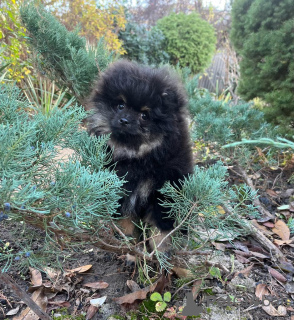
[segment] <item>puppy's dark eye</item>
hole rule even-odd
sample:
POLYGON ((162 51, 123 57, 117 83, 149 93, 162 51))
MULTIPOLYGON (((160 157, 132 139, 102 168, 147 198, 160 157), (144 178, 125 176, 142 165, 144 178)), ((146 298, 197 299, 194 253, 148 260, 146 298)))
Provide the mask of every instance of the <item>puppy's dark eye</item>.
POLYGON ((124 109, 125 105, 123 104, 118 104, 117 108, 120 110, 124 109))
POLYGON ((149 119, 149 117, 147 113, 143 112, 142 114, 141 112, 141 119, 144 120, 144 121, 149 119))

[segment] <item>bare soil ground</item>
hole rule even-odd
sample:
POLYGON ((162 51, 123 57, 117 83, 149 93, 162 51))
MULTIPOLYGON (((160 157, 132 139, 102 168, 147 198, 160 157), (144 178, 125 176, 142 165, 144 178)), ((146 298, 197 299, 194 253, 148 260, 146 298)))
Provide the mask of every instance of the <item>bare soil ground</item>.
MULTIPOLYGON (((189 261, 204 268, 214 266, 221 271, 221 277, 213 276, 209 273, 200 272, 200 277, 186 285, 176 284, 177 272, 167 276, 161 285, 161 292, 168 291, 175 295, 169 303, 165 314, 148 311, 137 314, 135 319, 184 319, 177 307, 187 306, 187 296, 192 292, 198 307, 204 302, 208 307, 197 319, 225 320, 250 319, 256 320, 263 319, 294 319, 294 286, 293 277, 294 269, 293 265, 294 257, 292 238, 283 238, 284 228, 280 233, 275 230, 278 226, 276 222, 294 215, 294 210, 291 206, 294 194, 294 185, 288 182, 293 170, 279 170, 265 169, 250 177, 259 191, 260 200, 264 207, 275 216, 275 220, 263 219, 255 222, 259 229, 273 242, 280 248, 286 258, 285 263, 272 261, 271 252, 266 251, 256 240, 251 237, 215 244, 210 254, 205 256, 198 255, 189 257, 189 261), (277 209, 283 205, 289 205, 284 211, 277 209), (206 302, 209 293, 211 298, 211 302, 206 302), (198 292, 200 285, 202 280, 202 289, 198 292), (171 314, 174 309, 176 314, 171 314), (257 299, 262 296, 262 300, 257 299)), ((42 278, 40 286, 47 287, 51 294, 45 293, 47 313, 57 319, 66 309, 68 314, 64 319, 78 319, 79 315, 86 314, 88 319, 107 319, 114 315, 120 315, 125 319, 132 319, 125 313, 132 309, 138 310, 140 299, 130 304, 119 304, 114 298, 123 297, 129 293, 139 291, 140 287, 131 290, 129 279, 138 282, 138 269, 133 266, 126 267, 123 259, 112 253, 105 252, 90 246, 85 246, 77 253, 64 249, 63 254, 60 258, 60 264, 66 273, 52 274, 50 280, 45 273, 40 273, 42 278), (108 297, 101 307, 90 306, 90 300, 104 297, 108 297), (92 265, 82 273, 72 269, 78 267, 92 265), (95 283, 95 289, 84 285, 95 283)), ((26 306, 21 300, 20 296, 6 284, 0 281, 0 319, 39 319, 36 315, 30 316, 23 314, 26 306)), ((22 226, 3 220, 0 224, 0 254, 6 243, 10 243, 11 247, 17 250, 22 250, 14 247, 16 233, 26 241, 26 236, 22 226)), ((15 282, 20 286, 22 290, 31 294, 37 290, 36 279, 32 274, 33 269, 25 268, 22 272, 12 267, 8 273, 15 282)), ((235 174, 233 167, 230 173, 229 182, 237 184, 244 182, 241 177, 235 174)), ((39 239, 43 238, 42 231, 38 231, 39 236, 32 240, 32 248, 37 250, 39 246, 39 239)), ((189 301, 188 304, 191 311, 195 306, 189 301)))

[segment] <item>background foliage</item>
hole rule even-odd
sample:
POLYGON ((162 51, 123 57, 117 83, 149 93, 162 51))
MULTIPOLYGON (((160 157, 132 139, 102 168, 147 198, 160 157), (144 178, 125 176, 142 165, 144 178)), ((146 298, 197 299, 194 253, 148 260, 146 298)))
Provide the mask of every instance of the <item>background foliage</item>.
POLYGON ((28 74, 32 72, 32 67, 30 62, 28 59, 28 55, 29 51, 27 43, 27 39, 25 37, 25 28, 21 23, 19 15, 19 10, 22 0, 4 0, 1 2, 0 21, 0 60, 3 59, 10 66, 7 69, 7 76, 9 79, 13 79, 19 82, 28 74))
POLYGON ((86 39, 81 37, 77 34, 77 30, 70 32, 51 14, 45 10, 41 6, 37 8, 32 5, 24 5, 21 9, 21 17, 29 35, 29 42, 35 49, 37 53, 36 62, 41 72, 57 82, 61 88, 68 89, 77 99, 81 103, 89 93, 93 83, 99 72, 103 71, 111 60, 112 56, 106 49, 101 39, 96 45, 91 47, 86 45, 86 39))
POLYGON ((293 15, 294 7, 294 2, 290 0, 236 0, 233 2, 232 15, 232 24, 231 39, 237 51, 240 55, 242 59, 240 64, 241 72, 241 79, 238 87, 238 91, 247 101, 256 97, 264 99, 267 104, 263 110, 266 114, 266 118, 276 124, 280 124, 282 129, 289 132, 291 122, 294 118, 294 63, 293 59, 294 51, 294 35, 293 31, 294 25, 293 15))
POLYGON ((197 73, 204 70, 204 69, 210 62, 215 50, 216 37, 215 36, 213 27, 207 22, 199 17, 198 13, 191 13, 187 15, 183 13, 176 14, 172 12, 172 14, 159 20, 157 23, 158 28, 162 31, 166 39, 165 42, 167 52, 170 56, 171 63, 175 65, 179 63, 181 67, 189 66, 193 73, 197 73))
POLYGON ((78 26, 79 28, 79 35, 85 37, 91 44, 95 44, 100 38, 104 37, 107 48, 111 51, 115 51, 117 53, 122 54, 126 51, 122 47, 122 43, 118 38, 118 34, 120 30, 124 30, 126 21, 125 18, 124 7, 120 1, 114 0, 108 1, 105 5, 101 4, 97 5, 97 1, 93 0, 74 0, 70 1, 64 0, 55 0, 54 2, 50 1, 50 6, 54 13, 66 27, 67 29, 71 31, 78 26))
POLYGON ((135 60, 141 63, 145 64, 154 65, 158 65, 162 63, 167 63, 169 59, 169 55, 165 50, 164 42, 165 38, 161 30, 155 27, 149 29, 144 25, 140 25, 133 22, 127 22, 125 30, 120 32, 119 37, 123 42, 123 46, 126 52, 124 56, 131 60, 135 60))

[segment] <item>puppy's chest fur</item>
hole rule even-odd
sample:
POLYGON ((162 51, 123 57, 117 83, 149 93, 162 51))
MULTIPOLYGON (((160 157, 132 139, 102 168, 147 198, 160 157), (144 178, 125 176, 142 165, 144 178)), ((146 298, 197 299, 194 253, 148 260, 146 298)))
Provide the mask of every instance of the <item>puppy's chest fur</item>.
POLYGON ((123 214, 133 216, 140 216, 145 214, 141 211, 146 211, 149 200, 152 196, 155 190, 162 186, 163 183, 160 178, 159 172, 163 170, 161 164, 156 161, 152 151, 157 145, 156 143, 153 145, 142 145, 137 150, 121 146, 117 146, 113 148, 113 163, 118 176, 125 179, 124 187, 127 192, 121 202, 121 210, 123 214))

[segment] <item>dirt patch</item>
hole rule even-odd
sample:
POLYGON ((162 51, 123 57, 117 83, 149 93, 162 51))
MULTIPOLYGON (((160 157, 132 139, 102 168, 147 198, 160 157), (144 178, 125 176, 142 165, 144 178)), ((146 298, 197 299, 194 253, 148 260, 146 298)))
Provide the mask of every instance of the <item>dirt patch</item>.
MULTIPOLYGON (((210 256, 196 256, 190 258, 190 262, 194 259, 193 266, 202 265, 206 271, 213 265, 221 271, 221 279, 217 275, 213 276, 207 272, 201 292, 196 295, 196 303, 204 305, 206 309, 200 319, 218 320, 253 319, 253 320, 278 318, 290 320, 294 319, 293 286, 293 270, 290 266, 294 260, 293 247, 285 245, 280 248, 289 262, 286 266, 275 264, 271 260, 269 252, 265 252, 253 238, 239 239, 232 244, 223 242, 210 256), (257 304, 256 291, 259 284, 264 286, 273 300, 269 301, 276 310, 281 306, 285 308, 286 314, 281 317, 270 315, 263 310, 265 297, 257 304), (277 270, 287 280, 283 283, 270 270, 277 270), (242 270, 252 265, 252 270, 247 274, 242 274, 242 270), (246 256, 246 248, 256 254, 246 256), (205 302, 209 295, 213 296, 213 301, 205 302), (236 297, 236 303, 229 302, 232 297, 236 297), (269 258, 263 258, 257 254, 264 255, 269 258)), ((131 307, 124 308, 112 300, 116 297, 121 297, 131 292, 127 285, 127 280, 137 280, 138 275, 132 267, 125 267, 124 259, 120 259, 116 254, 105 252, 89 245, 84 245, 76 253, 74 248, 63 250, 61 255, 56 259, 64 270, 69 270, 80 266, 93 265, 89 270, 81 274, 74 274, 70 279, 68 291, 62 290, 55 296, 54 301, 64 301, 69 303, 67 309, 69 314, 75 317, 88 311, 90 299, 100 297, 107 296, 106 300, 102 307, 93 315, 92 319, 105 319, 114 314, 122 314, 131 307), (109 287, 102 289, 92 289, 83 285, 87 283, 95 283, 100 281, 106 282, 109 287)), ((291 202, 294 186, 289 181, 292 172, 277 170, 264 170, 251 177, 257 190, 259 190, 260 200, 264 207, 279 219, 281 212, 277 208, 291 202)), ((37 252, 43 248, 44 232, 30 227, 6 221, 1 221, 0 238, 0 249, 2 250, 8 242, 10 248, 17 251, 22 251, 28 243, 32 251, 37 252)), ((6 285, 0 282, 0 319, 9 318, 4 314, 20 305, 19 313, 26 307, 15 293, 6 285)), ((178 307, 187 305, 187 295, 193 291, 193 283, 185 286, 176 282, 177 278, 174 274, 169 285, 165 290, 176 294, 167 307, 178 307), (175 293, 181 285, 181 290, 175 293)), ((23 290, 27 292, 31 284, 31 275, 26 266, 25 259, 30 259, 23 256, 22 260, 24 267, 21 272, 19 268, 11 267, 8 273, 23 290)), ((241 177, 230 170, 229 183, 239 184, 244 182, 241 177)), ((59 310, 55 305, 48 305, 47 311, 53 311, 58 314, 59 310)), ((150 313, 149 318, 159 319, 159 315, 155 313, 150 313)), ((266 229, 271 232, 272 228, 268 227, 273 221, 267 221, 266 229)), ((49 281, 45 273, 41 273, 44 282, 49 281)), ((272 232, 268 239, 272 240, 277 236, 272 232)), ((56 262, 52 262, 47 265, 56 268, 56 262)), ((1 268, 6 267, 1 260, 1 268)), ((291 216, 292 212, 288 211, 287 216, 291 216)), ((132 306, 138 309, 138 304, 132 306)), ((136 319, 143 319, 142 315, 136 319)))

